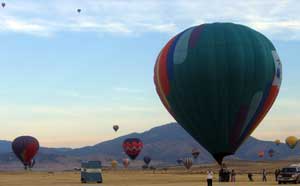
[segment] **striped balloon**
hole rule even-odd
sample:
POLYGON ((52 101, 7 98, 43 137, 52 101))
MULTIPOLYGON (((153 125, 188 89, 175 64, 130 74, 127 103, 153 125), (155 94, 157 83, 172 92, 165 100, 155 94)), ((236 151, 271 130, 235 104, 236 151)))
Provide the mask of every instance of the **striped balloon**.
POLYGON ((274 46, 264 35, 246 26, 230 23, 213 23, 211 24, 205 24, 189 28, 172 38, 162 49, 157 58, 154 71, 154 80, 157 92, 163 104, 169 112, 182 127, 196 140, 212 154, 220 165, 225 155, 232 155, 243 142, 255 129, 263 119, 273 104, 278 94, 281 83, 282 73, 281 62, 274 46))
POLYGON ((186 169, 190 169, 192 167, 193 163, 193 162, 192 158, 188 157, 183 160, 183 164, 186 169))

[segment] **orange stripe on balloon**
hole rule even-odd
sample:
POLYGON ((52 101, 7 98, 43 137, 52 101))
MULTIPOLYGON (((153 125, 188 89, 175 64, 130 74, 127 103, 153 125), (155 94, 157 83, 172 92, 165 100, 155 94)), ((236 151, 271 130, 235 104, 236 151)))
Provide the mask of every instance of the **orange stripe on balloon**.
POLYGON ((262 110, 256 119, 254 123, 254 124, 250 130, 249 134, 251 134, 255 129, 258 125, 263 119, 268 112, 272 106, 277 96, 279 91, 279 87, 277 86, 272 86, 270 91, 268 97, 265 102, 262 110))

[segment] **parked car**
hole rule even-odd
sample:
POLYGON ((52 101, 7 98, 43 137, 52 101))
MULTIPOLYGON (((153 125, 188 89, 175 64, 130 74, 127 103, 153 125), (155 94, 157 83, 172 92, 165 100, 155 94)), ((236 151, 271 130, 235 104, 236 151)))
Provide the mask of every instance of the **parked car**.
POLYGON ((102 170, 102 166, 101 161, 88 161, 86 162, 82 162, 81 165, 81 182, 84 183, 90 183, 92 182, 101 183, 103 182, 102 177, 102 173, 101 175, 102 170))
POLYGON ((286 167, 282 168, 279 175, 278 176, 277 181, 278 179, 278 184, 287 183, 300 183, 300 165, 295 164, 297 165, 293 165, 286 167))

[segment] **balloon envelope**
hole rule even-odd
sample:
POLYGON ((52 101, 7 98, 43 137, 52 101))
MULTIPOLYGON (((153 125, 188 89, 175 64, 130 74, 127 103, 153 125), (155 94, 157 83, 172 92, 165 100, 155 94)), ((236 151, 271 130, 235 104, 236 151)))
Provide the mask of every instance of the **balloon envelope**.
POLYGON ((278 94, 281 82, 281 63, 275 48, 271 42, 262 34, 246 26, 230 23, 215 23, 211 24, 205 24, 189 28, 172 38, 163 48, 158 56, 154 71, 154 80, 157 92, 163 104, 169 112, 175 119, 189 134, 212 154, 220 165, 224 156, 233 154, 242 143, 254 130, 262 120, 270 109, 278 94))
POLYGON ((114 170, 117 166, 118 162, 116 160, 112 160, 111 165, 114 170))
POLYGON ((264 151, 260 151, 259 150, 258 155, 260 158, 264 157, 264 151))
POLYGON ((115 132, 117 132, 119 128, 119 126, 118 125, 114 125, 113 128, 115 132))
POLYGON ((151 163, 151 158, 149 156, 145 156, 143 159, 145 164, 148 165, 149 165, 150 161, 151 163))
POLYGON ((290 149, 294 149, 298 142, 298 141, 297 137, 293 136, 288 136, 290 137, 287 137, 285 141, 287 145, 290 149))
POLYGON ((275 144, 278 146, 280 144, 280 140, 278 138, 276 141, 275 139, 275 144))
POLYGON ((273 149, 269 149, 268 153, 270 157, 274 157, 273 156, 275 152, 273 149))
POLYGON ((200 151, 196 149, 193 149, 192 151, 192 155, 194 159, 197 159, 200 153, 200 151))
POLYGON ((123 145, 123 149, 126 154, 131 158, 129 159, 135 160, 137 156, 138 156, 141 151, 143 147, 143 144, 141 140, 137 138, 129 138, 125 140, 124 139, 123 145))
POLYGON ((186 158, 183 160, 183 165, 184 165, 186 169, 190 169, 192 167, 193 163, 193 162, 192 158, 188 158, 190 157, 186 158))
POLYGON ((32 160, 37 153, 39 149, 39 143, 36 138, 29 136, 21 136, 17 138, 12 142, 12 149, 15 154, 21 161, 24 165, 26 167, 30 165, 32 161, 32 160))
POLYGON ((130 160, 128 158, 124 158, 126 159, 123 159, 123 162, 122 160, 124 168, 128 168, 129 164, 130 164, 130 160))
POLYGON ((183 160, 182 159, 177 159, 176 161, 178 165, 179 163, 179 165, 183 163, 183 160))

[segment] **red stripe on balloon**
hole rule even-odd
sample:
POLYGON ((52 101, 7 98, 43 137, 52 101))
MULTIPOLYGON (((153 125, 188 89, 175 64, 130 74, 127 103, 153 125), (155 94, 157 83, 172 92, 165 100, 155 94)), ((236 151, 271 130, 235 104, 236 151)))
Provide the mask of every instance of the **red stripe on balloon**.
POLYGON ((154 80, 156 87, 157 92, 163 104, 169 112, 171 114, 172 114, 171 109, 167 100, 166 96, 168 96, 170 91, 170 83, 168 78, 167 65, 167 58, 170 47, 173 42, 175 38, 175 37, 168 42, 162 50, 156 62, 154 72, 154 80))

